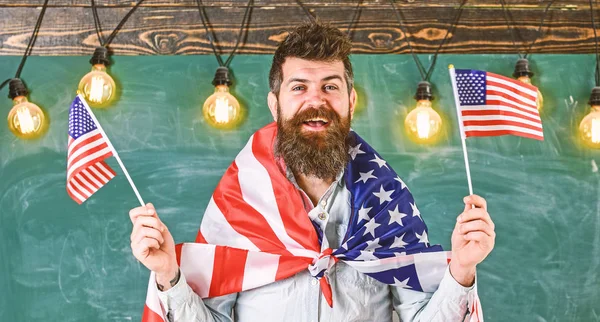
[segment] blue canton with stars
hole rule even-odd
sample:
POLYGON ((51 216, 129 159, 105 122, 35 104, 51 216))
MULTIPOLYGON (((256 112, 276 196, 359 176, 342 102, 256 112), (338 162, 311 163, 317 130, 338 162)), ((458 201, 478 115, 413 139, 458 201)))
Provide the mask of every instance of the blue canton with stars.
POLYGON ((459 69, 455 70, 456 76, 456 82, 459 100, 461 106, 484 105, 486 104, 486 72, 478 70, 468 70, 459 69))
POLYGON ((78 95, 75 99, 71 104, 69 114, 69 128, 68 133, 74 140, 92 131, 97 129, 95 123, 87 111, 78 95))
MULTIPOLYGON (((427 228, 409 190, 403 181, 372 147, 367 144, 362 138, 352 131, 350 135, 354 141, 349 148, 350 161, 345 170, 345 184, 351 195, 352 212, 349 226, 340 248, 334 250, 333 255, 345 261, 365 261, 381 259, 401 255, 408 255, 418 253, 443 251, 442 246, 429 244, 427 233, 427 228)), ((408 266, 366 274, 384 283, 406 287, 422 291, 415 265, 408 266)))

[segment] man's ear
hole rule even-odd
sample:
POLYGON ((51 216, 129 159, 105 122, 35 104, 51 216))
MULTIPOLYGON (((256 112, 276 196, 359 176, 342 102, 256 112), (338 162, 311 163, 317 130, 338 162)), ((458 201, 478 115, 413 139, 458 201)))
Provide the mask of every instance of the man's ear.
POLYGON ((269 92, 268 95, 267 99, 268 101, 268 105, 274 120, 275 122, 277 119, 277 109, 278 101, 276 96, 273 92, 269 92))
POLYGON ((353 87, 350 94, 349 101, 349 105, 351 117, 352 120, 353 116, 355 109, 356 104, 357 94, 354 88, 355 87, 353 87))

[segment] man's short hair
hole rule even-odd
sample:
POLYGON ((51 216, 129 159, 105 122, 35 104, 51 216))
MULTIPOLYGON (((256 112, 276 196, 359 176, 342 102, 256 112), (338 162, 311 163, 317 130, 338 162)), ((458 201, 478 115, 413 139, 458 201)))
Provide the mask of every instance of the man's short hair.
POLYGON ((327 24, 316 22, 309 22, 301 25, 292 30, 284 40, 279 45, 275 52, 269 76, 269 82, 270 90, 278 97, 283 78, 283 72, 282 67, 287 57, 293 57, 307 60, 329 62, 342 61, 345 69, 345 78, 348 88, 349 94, 353 86, 353 72, 351 63, 349 57, 352 45, 351 41, 348 36, 338 29, 327 24))

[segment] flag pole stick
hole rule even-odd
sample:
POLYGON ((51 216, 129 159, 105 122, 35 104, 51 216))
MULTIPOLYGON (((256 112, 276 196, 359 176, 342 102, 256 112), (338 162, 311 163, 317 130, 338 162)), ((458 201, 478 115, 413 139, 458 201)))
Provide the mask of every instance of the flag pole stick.
POLYGON ((91 109, 88 105, 87 102, 81 94, 78 94, 79 97, 87 111, 89 113, 101 134, 105 139, 115 158, 123 171, 133 190, 136 196, 142 207, 146 205, 142 199, 140 194, 132 180, 127 170, 121 160, 117 152, 106 134, 99 123, 91 109))
POLYGON ((456 83, 456 76, 455 72, 454 65, 451 64, 448 66, 451 80, 454 97, 456 109, 460 132, 465 165, 467 177, 469 192, 470 195, 473 195, 473 191, 471 179, 470 170, 466 145, 465 139, 466 139, 461 115, 460 110, 460 105, 457 86, 456 83))

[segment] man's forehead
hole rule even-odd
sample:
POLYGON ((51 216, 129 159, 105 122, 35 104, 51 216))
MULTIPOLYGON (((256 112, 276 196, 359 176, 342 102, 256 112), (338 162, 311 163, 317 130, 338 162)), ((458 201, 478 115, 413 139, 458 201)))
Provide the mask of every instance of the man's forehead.
POLYGON ((343 80, 344 72, 344 65, 342 61, 334 61, 330 62, 309 60, 293 57, 288 57, 282 65, 283 79, 284 83, 293 78, 299 78, 313 80, 319 80, 334 75, 340 76, 343 80))

